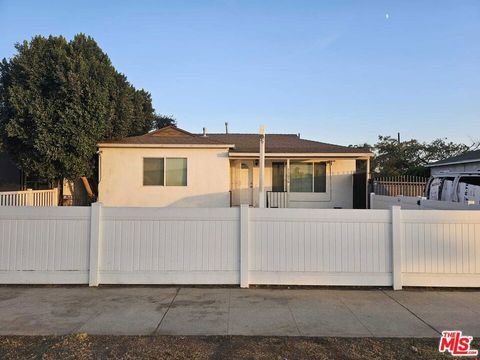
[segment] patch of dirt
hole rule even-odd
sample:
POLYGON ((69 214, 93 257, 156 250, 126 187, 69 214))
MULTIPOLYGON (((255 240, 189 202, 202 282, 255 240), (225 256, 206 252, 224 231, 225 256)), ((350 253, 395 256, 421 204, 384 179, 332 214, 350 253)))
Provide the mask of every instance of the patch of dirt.
MULTIPOLYGON (((84 334, 65 336, 0 336, 0 359, 165 359, 276 359, 280 360, 307 359, 443 359, 448 357, 438 352, 438 339, 360 338, 333 338, 279 337, 210 336, 201 337, 197 336, 97 336, 84 334)), ((479 342, 475 338, 473 348, 479 349, 479 342)))

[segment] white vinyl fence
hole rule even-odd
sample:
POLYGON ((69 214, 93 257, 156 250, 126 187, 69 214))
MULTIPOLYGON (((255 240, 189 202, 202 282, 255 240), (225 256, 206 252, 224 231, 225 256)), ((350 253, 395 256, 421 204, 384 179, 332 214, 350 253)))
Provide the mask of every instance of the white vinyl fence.
POLYGON ((214 209, 196 208, 109 208, 97 203, 89 207, 57 207, 53 208, 13 207, 0 207, 0 283, 13 284, 107 284, 239 284, 245 288, 251 284, 392 286, 396 289, 406 286, 447 286, 480 287, 480 211, 401 210, 397 205, 390 210, 302 209, 252 209, 247 207, 214 209))
POLYGON ((51 284, 77 284, 88 283, 89 267, 90 207, 48 207, 44 208, 32 207, 0 207, 0 283, 36 284, 40 283, 51 284))
POLYGON ((28 189, 24 191, 18 191, 0 192, 0 206, 58 206, 58 189, 40 190, 36 190, 28 189))
POLYGON ((340 210, 280 209, 250 209, 249 235, 249 282, 255 284, 336 285, 392 285, 391 218, 390 211, 340 210))
POLYGON ((393 211, 398 213, 398 231, 401 247, 401 283, 405 286, 439 286, 462 287, 480 286, 480 211, 401 210, 396 206, 393 211))
POLYGON ((99 283, 120 284, 239 284, 239 279, 240 240, 239 225, 239 208, 214 209, 174 208, 111 208, 102 209, 102 238, 99 242, 100 258, 98 268, 98 279, 99 283))
POLYGON ((468 204, 449 201, 429 200, 421 197, 399 196, 389 196, 377 195, 371 192, 370 197, 370 209, 391 209, 392 206, 399 206, 403 209, 407 209, 418 210, 422 209, 453 210, 480 210, 480 205, 476 204, 468 204))

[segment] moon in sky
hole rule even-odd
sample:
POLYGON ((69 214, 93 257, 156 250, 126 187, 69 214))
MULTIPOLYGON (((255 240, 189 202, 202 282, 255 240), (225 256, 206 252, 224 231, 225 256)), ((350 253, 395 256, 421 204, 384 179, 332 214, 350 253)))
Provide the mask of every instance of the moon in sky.
POLYGON ((387 12, 385 15, 386 20, 387 19, 388 20, 390 16, 387 12))

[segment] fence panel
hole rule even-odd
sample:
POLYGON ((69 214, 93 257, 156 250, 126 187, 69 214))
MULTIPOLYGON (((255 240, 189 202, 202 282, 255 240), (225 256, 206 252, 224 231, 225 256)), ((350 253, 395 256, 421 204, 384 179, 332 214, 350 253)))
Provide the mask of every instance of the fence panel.
POLYGON ((402 286, 443 286, 480 287, 480 211, 404 210, 398 207, 389 210, 305 209, 251 209, 247 207, 215 209, 155 208, 104 208, 99 203, 90 208, 85 207, 47 208, 25 207, 0 207, 0 283, 36 284, 59 284, 72 283, 96 285, 101 284, 196 284, 331 285, 390 286, 395 278, 395 288, 399 290, 402 286))
POLYGON ((22 191, 0 192, 0 206, 48 206, 50 207, 58 205, 58 189, 40 190, 33 190, 29 189, 22 191))
POLYGON ((42 209, 31 207, 6 207, 0 209, 0 283, 36 284, 35 283, 49 284, 88 283, 89 259, 89 236, 90 208, 48 208, 42 209))
POLYGON ((27 193, 25 192, 0 192, 0 206, 27 206, 27 193))
POLYGON ((480 286, 480 211, 447 211, 425 210, 421 211, 405 210, 402 214, 403 247, 402 268, 402 282, 404 286, 440 286, 463 287, 480 286))
POLYGON ((394 196, 402 195, 405 196, 423 196, 428 178, 421 177, 415 176, 394 176, 392 177, 376 177, 372 179, 373 189, 371 191, 377 195, 394 196))
POLYGON ((459 203, 448 201, 430 200, 419 197, 395 196, 397 197, 377 195, 372 193, 370 197, 370 205, 371 209, 391 209, 392 206, 401 206, 402 209, 417 210, 437 209, 438 210, 480 210, 480 205, 476 204, 471 204, 459 203))
POLYGON ((315 285, 392 285, 391 255, 391 216, 389 211, 339 210, 269 209, 251 209, 250 252, 250 284, 315 285))
POLYGON ((101 242, 99 277, 101 283, 117 284, 121 283, 162 284, 239 284, 239 254, 240 246, 239 223, 239 208, 220 209, 112 208, 103 208, 103 238, 101 242))
POLYGON ((267 200, 266 198, 267 204, 267 208, 287 208, 288 206, 288 192, 284 191, 281 192, 277 191, 267 191, 267 200))

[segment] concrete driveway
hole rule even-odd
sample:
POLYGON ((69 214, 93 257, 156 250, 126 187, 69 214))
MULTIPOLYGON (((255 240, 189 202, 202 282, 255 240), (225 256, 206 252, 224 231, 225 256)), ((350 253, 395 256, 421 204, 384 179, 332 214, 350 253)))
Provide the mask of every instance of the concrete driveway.
POLYGON ((93 334, 132 335, 251 335, 377 337, 438 337, 442 329, 463 330, 466 335, 480 336, 480 291, 412 291, 407 290, 396 292, 390 290, 272 289, 141 287, 16 287, 0 286, 0 335, 57 335, 82 332, 93 334))

